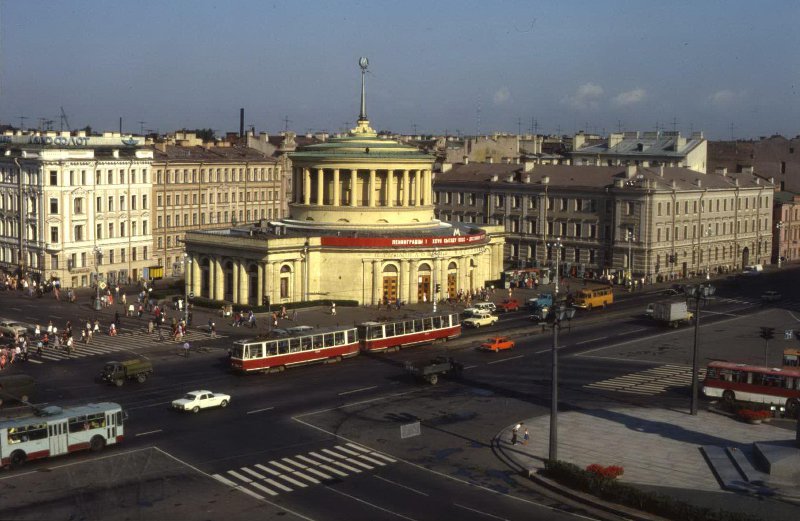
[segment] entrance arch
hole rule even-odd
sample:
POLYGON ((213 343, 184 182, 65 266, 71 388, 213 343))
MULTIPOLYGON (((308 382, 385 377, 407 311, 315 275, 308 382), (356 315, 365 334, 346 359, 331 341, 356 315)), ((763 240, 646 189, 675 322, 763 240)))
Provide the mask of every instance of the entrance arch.
POLYGON ((292 282, 292 268, 288 265, 283 265, 280 269, 280 299, 285 300, 289 300, 291 296, 290 288, 293 287, 292 282))
POLYGON ((454 299, 457 297, 458 287, 458 268, 457 263, 453 261, 449 263, 447 270, 447 294, 450 299, 454 299))
POLYGON ((397 301, 398 270, 396 266, 388 263, 383 269, 382 278, 382 290, 381 297, 384 303, 391 303, 397 301))
POLYGON ((742 267, 749 265, 749 249, 748 247, 744 247, 742 253, 742 267))
POLYGON ((418 270, 417 302, 427 302, 430 298, 432 294, 431 291, 431 282, 432 270, 430 265, 426 263, 419 264, 418 270))

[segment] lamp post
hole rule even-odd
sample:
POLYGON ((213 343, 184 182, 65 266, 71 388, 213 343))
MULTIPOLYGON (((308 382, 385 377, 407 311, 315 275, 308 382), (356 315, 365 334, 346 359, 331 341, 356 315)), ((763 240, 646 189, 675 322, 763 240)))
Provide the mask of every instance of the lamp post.
POLYGON ((690 415, 697 415, 698 391, 699 384, 698 379, 699 368, 698 349, 698 340, 700 317, 700 301, 706 299, 715 293, 716 288, 709 283, 701 283, 690 291, 689 297, 695 299, 694 334, 692 362, 692 373, 691 394, 690 415))
POLYGON ((433 304, 432 307, 432 312, 435 313, 437 312, 437 303, 439 291, 439 286, 437 283, 437 262, 439 255, 438 249, 434 249, 433 256, 433 267, 432 286, 433 284, 432 299, 433 304))
POLYGON ((707 228, 707 230, 706 237, 710 238, 707 242, 708 250, 707 267, 706 278, 708 281, 710 278, 710 270, 711 258, 710 254, 711 242, 710 240, 712 227, 710 223, 707 228))
POLYGON ((777 234, 777 263, 779 269, 782 263, 781 250, 781 230, 784 225, 783 221, 779 220, 776 224, 777 234))
POLYGON ((554 304, 553 313, 553 338, 551 358, 551 401, 550 422, 549 445, 549 459, 552 461, 557 461, 558 437, 558 334, 560 327, 561 321, 565 319, 570 320, 575 316, 575 309, 554 304))
POLYGON ((555 277, 554 293, 553 298, 554 304, 557 298, 559 290, 559 276, 560 256, 560 252, 562 245, 561 238, 557 237, 554 241, 548 244, 549 247, 556 249, 555 277))
POLYGON ((96 288, 96 294, 95 309, 99 309, 99 305, 97 304, 100 300, 100 289, 99 268, 99 264, 102 253, 102 250, 98 246, 94 246, 93 251, 95 258, 95 272, 96 278, 95 282, 96 288))
POLYGON ((632 244, 635 239, 633 232, 629 228, 626 240, 628 243, 628 257, 627 261, 628 267, 627 265, 628 271, 628 281, 632 284, 633 281, 632 276, 632 244))
POLYGON ((184 288, 184 319, 187 327, 189 323, 189 302, 188 298, 189 294, 189 287, 190 281, 189 276, 189 272, 191 268, 192 260, 187 252, 183 254, 183 258, 184 257, 182 261, 185 281, 184 288))

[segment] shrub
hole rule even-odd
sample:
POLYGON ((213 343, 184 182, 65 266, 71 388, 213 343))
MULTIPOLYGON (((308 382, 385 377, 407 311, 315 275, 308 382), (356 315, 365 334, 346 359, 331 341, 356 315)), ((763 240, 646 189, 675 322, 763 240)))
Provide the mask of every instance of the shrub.
POLYGON ((620 476, 624 474, 624 469, 622 467, 613 465, 605 467, 601 465, 597 464, 592 464, 586 467, 586 471, 607 479, 615 479, 620 476))
POLYGON ((737 411, 737 415, 742 419, 746 421, 763 420, 771 417, 772 415, 769 410, 758 410, 748 409, 742 408, 737 411))

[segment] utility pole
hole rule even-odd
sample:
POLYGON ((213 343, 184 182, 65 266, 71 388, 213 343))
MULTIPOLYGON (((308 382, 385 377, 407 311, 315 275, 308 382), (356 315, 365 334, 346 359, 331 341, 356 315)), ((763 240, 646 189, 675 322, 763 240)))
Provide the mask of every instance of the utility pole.
POLYGON ((23 115, 21 116, 19 116, 20 122, 20 130, 24 130, 24 121, 29 118, 23 115))

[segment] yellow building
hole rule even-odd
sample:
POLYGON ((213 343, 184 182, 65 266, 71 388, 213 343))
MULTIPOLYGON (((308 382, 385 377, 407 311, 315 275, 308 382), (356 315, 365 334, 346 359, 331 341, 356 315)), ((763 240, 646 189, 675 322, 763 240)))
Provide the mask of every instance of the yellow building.
POLYGON ((261 221, 260 225, 186 233, 186 255, 192 267, 187 274, 187 292, 208 299, 252 305, 310 301, 350 300, 373 305, 383 301, 424 302, 483 287, 486 281, 498 279, 502 270, 502 227, 440 222, 434 215, 432 177, 434 157, 393 140, 379 138, 367 120, 364 90, 366 60, 362 60, 362 99, 358 125, 346 135, 303 147, 292 153, 292 195, 288 217, 278 221, 261 221))

